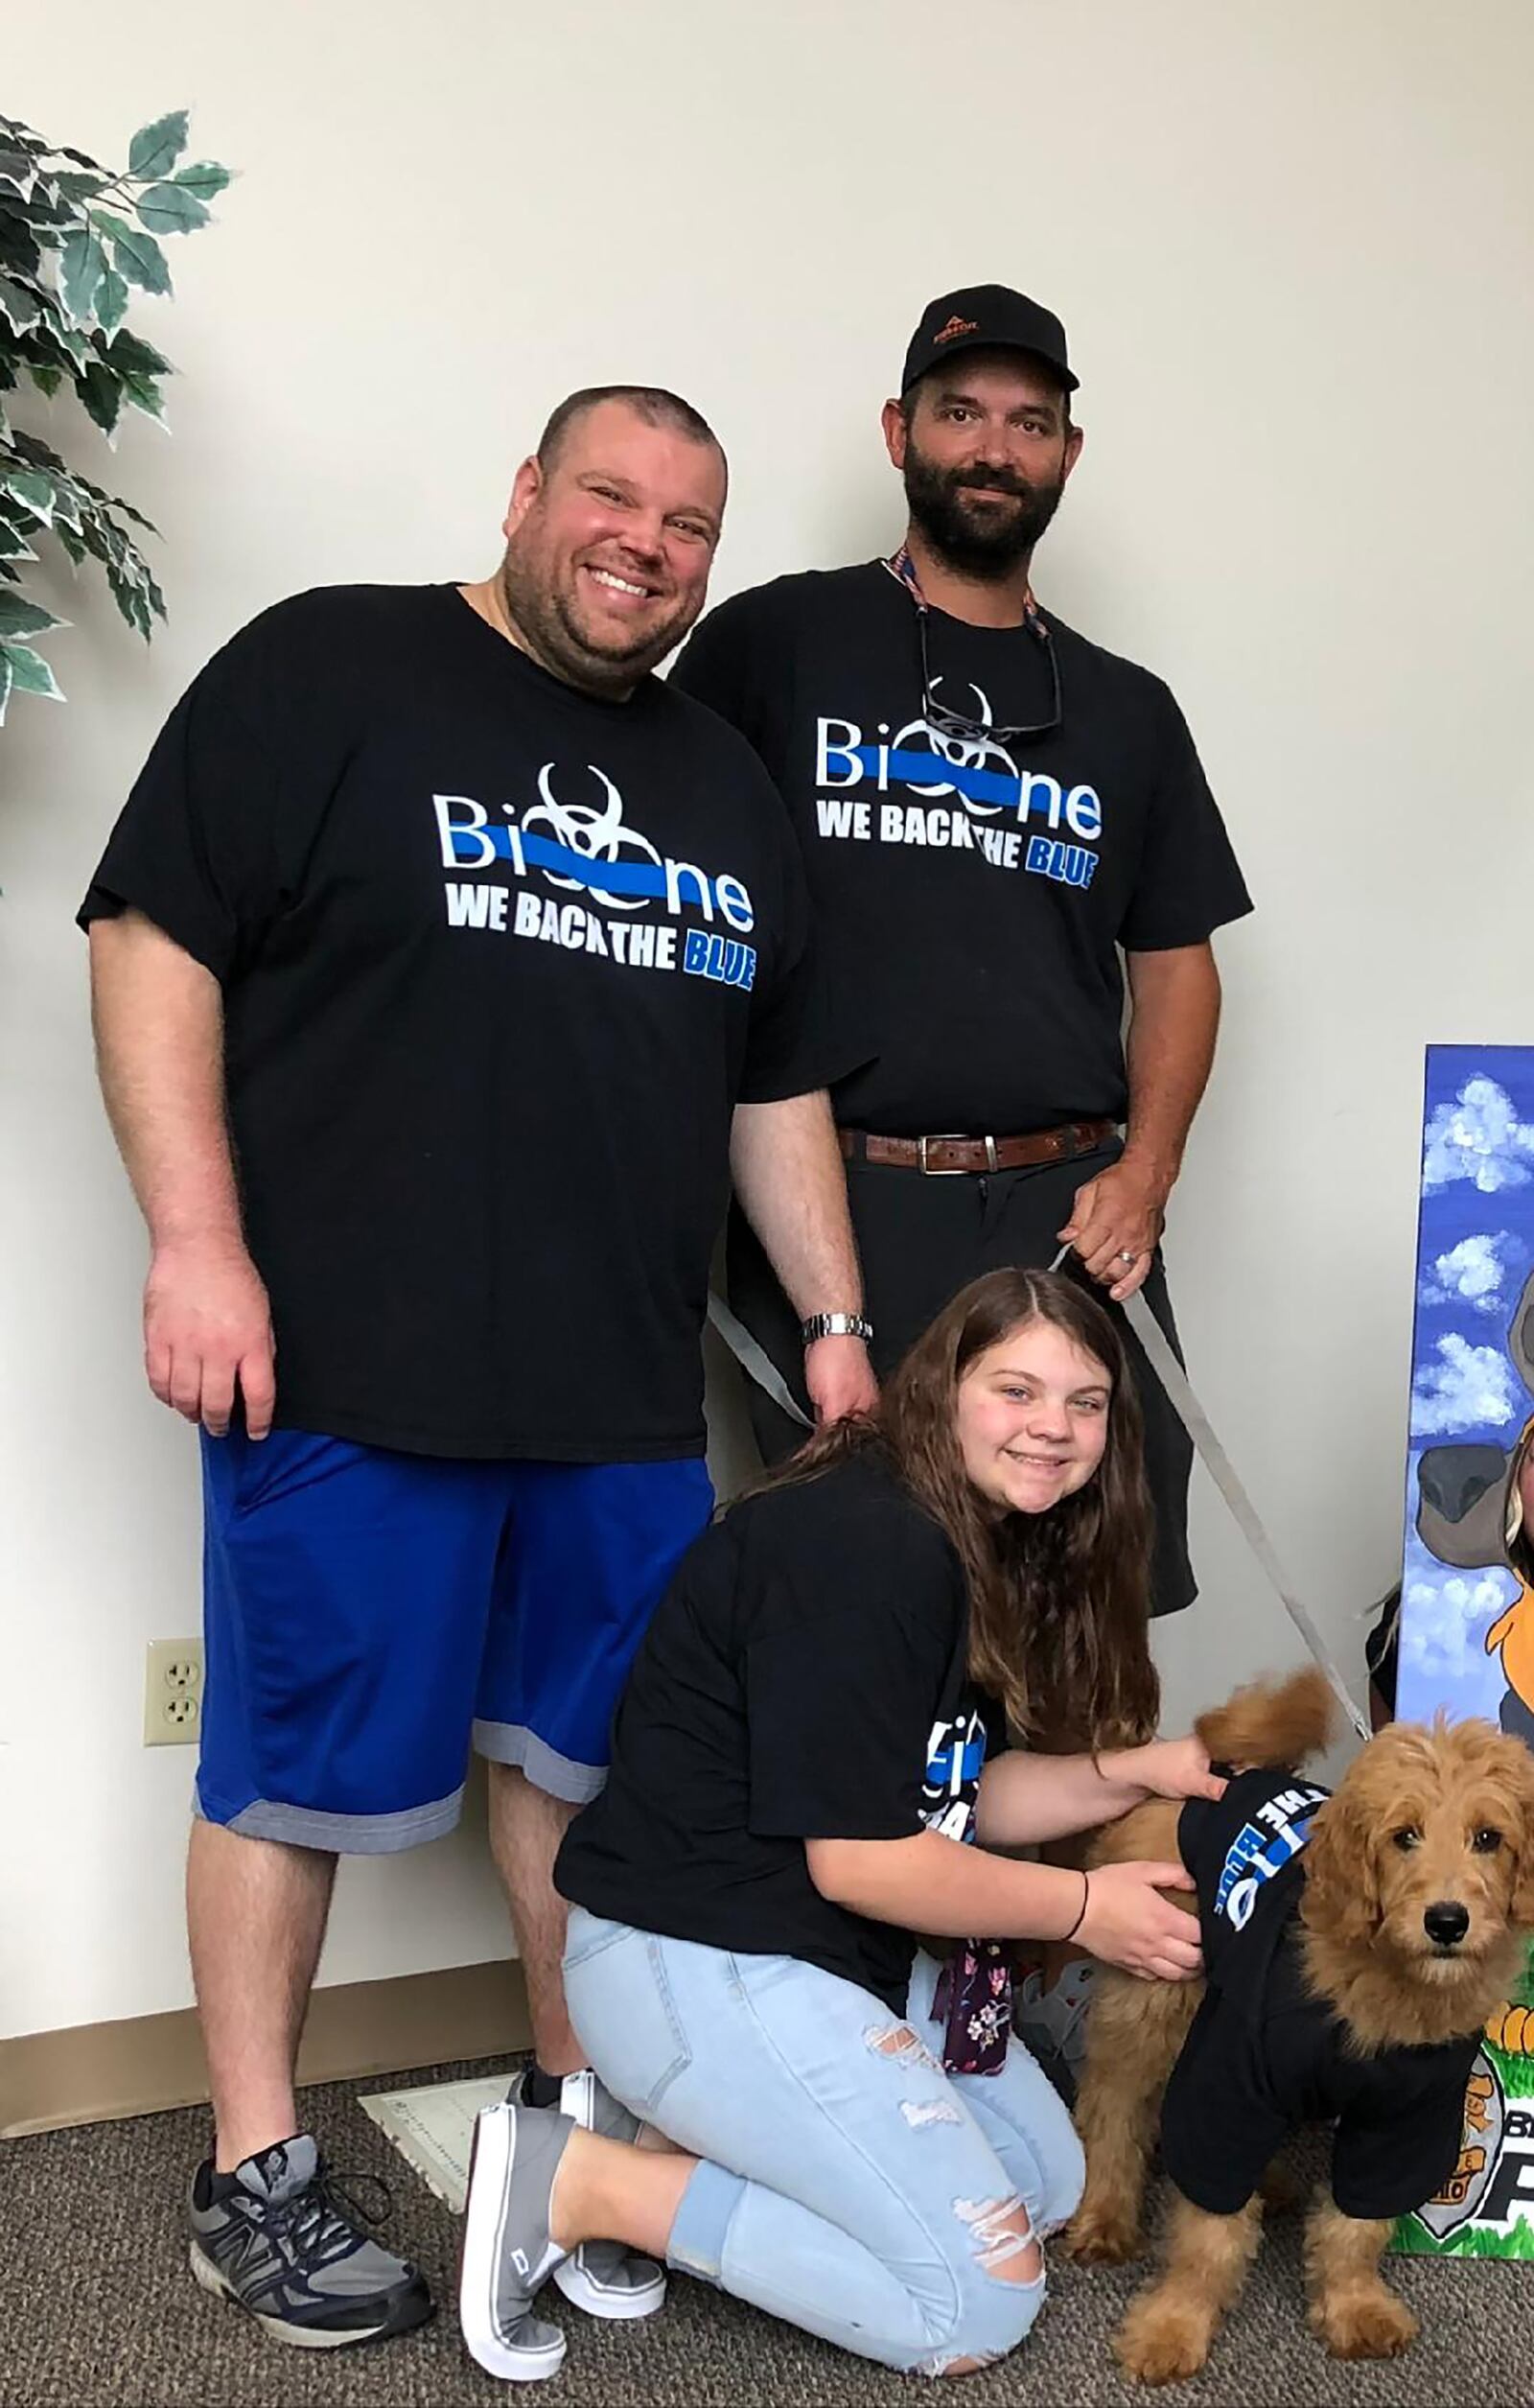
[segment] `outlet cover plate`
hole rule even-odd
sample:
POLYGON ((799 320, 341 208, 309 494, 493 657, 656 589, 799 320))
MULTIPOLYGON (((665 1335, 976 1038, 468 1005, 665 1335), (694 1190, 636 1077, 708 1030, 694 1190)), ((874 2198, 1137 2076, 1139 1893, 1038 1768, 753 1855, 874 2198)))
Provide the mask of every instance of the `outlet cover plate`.
POLYGON ((204 1666, 202 1640, 198 1637, 151 1641, 148 1647, 146 1663, 144 1742, 146 1746, 195 1743, 199 1736, 204 1666))

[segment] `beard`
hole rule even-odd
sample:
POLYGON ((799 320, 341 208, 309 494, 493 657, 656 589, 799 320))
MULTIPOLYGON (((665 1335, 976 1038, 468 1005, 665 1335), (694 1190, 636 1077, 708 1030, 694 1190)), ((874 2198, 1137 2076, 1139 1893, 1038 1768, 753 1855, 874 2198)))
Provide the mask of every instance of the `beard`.
POLYGON ((936 553, 955 571, 986 580, 1000 580, 1027 559, 1055 516, 1064 486, 1064 467, 1052 484, 1034 484, 1013 470, 976 466, 961 469, 942 469, 919 451, 914 440, 908 440, 903 478, 911 517, 936 553), (1011 504, 977 507, 965 503, 966 492, 985 491, 1012 497, 1011 504))
POLYGON ((697 607, 679 601, 664 617, 628 634, 600 632, 587 620, 576 597, 573 571, 564 579, 553 573, 546 561, 513 539, 508 545, 500 580, 505 608, 536 659, 565 682, 584 691, 610 699, 625 697, 680 642, 697 615, 697 607))

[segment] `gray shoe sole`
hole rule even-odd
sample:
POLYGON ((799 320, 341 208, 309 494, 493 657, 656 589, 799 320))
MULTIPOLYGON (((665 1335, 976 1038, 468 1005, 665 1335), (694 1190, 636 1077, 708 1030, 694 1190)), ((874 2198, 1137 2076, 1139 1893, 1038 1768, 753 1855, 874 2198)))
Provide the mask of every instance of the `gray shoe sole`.
POLYGON ((189 2266, 194 2279, 204 2292, 241 2309, 261 2331, 273 2341, 291 2347, 321 2352, 364 2344, 411 2330, 430 2320, 436 2311, 423 2281, 402 2292, 382 2310, 377 2323, 359 2327, 336 2330, 291 2323, 250 2308, 194 2238, 189 2245, 189 2266))
POLYGON ((618 2284, 604 2282, 588 2261, 588 2252, 584 2246, 555 2268, 552 2279, 566 2299, 585 2312, 606 2321, 637 2321, 657 2313, 665 2303, 668 2282, 663 2269, 639 2253, 625 2253, 624 2263, 631 2268, 650 2267, 650 2275, 634 2283, 618 2284))

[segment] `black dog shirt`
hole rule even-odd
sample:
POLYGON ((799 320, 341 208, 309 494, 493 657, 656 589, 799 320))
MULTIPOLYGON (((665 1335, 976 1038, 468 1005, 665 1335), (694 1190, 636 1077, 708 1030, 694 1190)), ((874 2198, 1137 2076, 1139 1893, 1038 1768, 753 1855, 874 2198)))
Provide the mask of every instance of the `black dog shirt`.
POLYGON ((1236 1776, 1221 1800, 1187 1802, 1179 1820, 1179 1853, 1196 1882, 1208 1987, 1167 2090, 1162 2127, 1163 2166, 1180 2192, 1210 2213, 1233 2214, 1245 2205, 1281 2143, 1301 2123, 1336 2119, 1332 2174, 1333 2198, 1345 2215, 1384 2219, 1414 2209, 1437 2190, 1454 2167, 1462 2137, 1464 2096, 1478 2037, 1358 2055, 1343 2022, 1304 1987, 1297 1920, 1312 1816, 1329 1793, 1290 1773, 1258 1770, 1236 1776))

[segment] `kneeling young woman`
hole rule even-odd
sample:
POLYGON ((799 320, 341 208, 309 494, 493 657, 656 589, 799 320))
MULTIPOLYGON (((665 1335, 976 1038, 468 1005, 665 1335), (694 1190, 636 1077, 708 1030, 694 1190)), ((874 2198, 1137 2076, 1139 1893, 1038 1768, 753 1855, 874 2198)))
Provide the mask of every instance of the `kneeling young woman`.
POLYGON ((1078 2204, 1082 2157, 1064 2106, 1010 2029, 1006 1942, 1071 1936, 1098 1957, 1150 1977, 1185 1978, 1198 1970, 1197 1922, 1157 1892, 1188 1882, 1176 1864, 1119 1864, 1087 1874, 995 1854, 1093 1827, 1147 1796, 1218 1796, 1223 1788, 1196 1740, 1123 1745, 1154 1725, 1156 1684, 1146 1637, 1149 1527, 1137 1407, 1111 1321, 1069 1278, 1008 1270, 976 1280, 941 1313, 891 1379, 875 1421, 819 1432, 783 1471, 727 1511, 687 1555, 647 1634, 616 1718, 610 1782, 569 1832, 555 1878, 572 1905, 564 1973, 571 2017, 599 2079, 649 2127, 638 2147, 597 2137, 553 2112, 500 2106, 478 2120, 460 2301, 466 2340, 489 2371, 523 2379, 556 2371, 565 2340, 530 2314, 535 2293, 567 2253, 595 2237, 631 2244, 860 2355, 901 2369, 946 2374, 992 2361, 1022 2341, 1043 2297, 1042 2240, 1078 2204), (1028 1754, 1027 1738, 1065 1708, 1098 1752, 1074 1758, 1028 1754))

